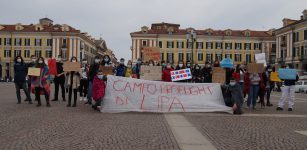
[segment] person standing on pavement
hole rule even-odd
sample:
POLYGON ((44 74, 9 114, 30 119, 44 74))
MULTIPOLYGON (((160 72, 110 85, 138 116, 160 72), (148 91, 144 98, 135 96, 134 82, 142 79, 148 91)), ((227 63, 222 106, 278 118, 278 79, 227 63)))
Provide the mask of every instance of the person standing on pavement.
POLYGON ((244 99, 243 96, 243 92, 241 90, 241 86, 237 80, 238 79, 232 78, 231 77, 228 89, 231 94, 231 101, 233 105, 232 107, 233 107, 234 114, 242 114, 242 112, 241 108, 243 104, 244 99))
POLYGON ((130 59, 127 64, 127 67, 125 73, 125 77, 130 78, 132 78, 132 62, 130 59))
POLYGON ((55 76, 54 82, 55 88, 54 99, 51 101, 58 101, 59 86, 60 88, 61 86, 62 97, 63 101, 67 100, 65 98, 65 76, 63 68, 63 62, 61 54, 60 56, 59 54, 56 60, 57 76, 55 76))
POLYGON ((93 98, 96 103, 92 106, 93 109, 99 111, 101 110, 101 103, 105 94, 105 86, 106 88, 105 84, 104 77, 102 70, 99 69, 97 74, 94 78, 93 83, 93 98))
POLYGON ((41 106, 41 102, 40 95, 41 93, 45 95, 46 103, 47 107, 49 107, 51 106, 49 101, 50 97, 50 76, 48 66, 46 65, 43 57, 39 57, 37 60, 36 64, 36 68, 40 68, 40 76, 38 77, 31 77, 31 81, 32 79, 31 85, 32 89, 35 89, 35 94, 38 102, 37 107, 39 107, 41 106))
POLYGON ((196 83, 202 83, 202 76, 203 78, 201 71, 201 67, 197 64, 196 64, 193 69, 192 75, 193 77, 193 82, 196 83))
POLYGON ((247 104, 248 108, 251 109, 250 105, 252 104, 252 109, 256 110, 256 101, 258 96, 259 88, 260 77, 259 74, 255 73, 251 73, 249 77, 250 85, 248 97, 247 104))
MULTIPOLYGON (((272 104, 271 104, 270 100, 270 96, 275 84, 275 82, 272 82, 270 78, 270 77, 272 70, 271 66, 269 64, 266 68, 265 75, 267 80, 266 83, 266 97, 267 101, 266 106, 270 107, 274 105, 272 104)), ((274 70, 275 72, 275 69, 274 70)))
POLYGON ((94 77, 97 75, 97 72, 100 66, 101 58, 99 56, 95 56, 94 61, 94 63, 90 66, 88 79, 89 81, 88 89, 87 102, 84 104, 88 104, 91 105, 92 103, 92 85, 94 77))
POLYGON ((21 90, 22 88, 26 95, 28 100, 29 100, 29 104, 32 104, 32 100, 29 92, 27 88, 26 78, 27 74, 27 67, 23 60, 24 59, 20 56, 18 56, 15 58, 14 71, 14 81, 16 90, 17 100, 17 104, 19 104, 21 103, 20 88, 21 90))
MULTIPOLYGON (((35 56, 36 55, 31 55, 31 62, 27 64, 27 68, 29 69, 30 68, 35 67, 36 63, 36 59, 37 60, 35 56)), ((28 75, 27 78, 28 79, 27 82, 28 91, 31 96, 31 76, 28 75)), ((23 101, 29 101, 27 98, 23 101)), ((36 100, 37 100, 36 96, 35 99, 36 100)))
MULTIPOLYGON (((286 86, 282 87, 282 95, 278 103, 278 107, 275 109, 278 111, 283 110, 284 104, 287 98, 289 99, 288 102, 288 111, 293 111, 294 102, 295 98, 295 81, 296 83, 299 79, 299 77, 300 76, 296 75, 296 80, 284 80, 284 85, 286 86)), ((288 64, 288 68, 294 69, 293 64, 288 64)), ((285 64, 284 66, 281 68, 285 68, 285 64)))
POLYGON ((163 70, 162 75, 162 81, 167 82, 172 82, 171 75, 171 71, 175 71, 174 70, 169 62, 167 62, 166 68, 163 70))
POLYGON ((81 73, 80 87, 79 91, 80 95, 80 101, 87 101, 87 97, 86 97, 88 89, 88 76, 89 70, 88 66, 87 61, 88 60, 84 59, 83 58, 80 71, 81 73))
MULTIPOLYGON (((74 105, 73 103, 72 107, 76 107, 77 96, 77 92, 79 88, 80 84, 80 73, 75 71, 71 71, 66 74, 66 80, 67 86, 69 90, 69 97, 67 107, 71 107, 72 91, 74 95, 74 105)), ((76 57, 72 57, 71 60, 72 63, 76 63, 77 62, 77 58, 76 57)))

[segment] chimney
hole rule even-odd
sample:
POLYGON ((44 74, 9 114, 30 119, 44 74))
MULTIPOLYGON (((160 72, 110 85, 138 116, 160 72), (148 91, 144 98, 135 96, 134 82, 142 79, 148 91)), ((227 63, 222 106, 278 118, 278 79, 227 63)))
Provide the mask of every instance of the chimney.
POLYGON ((306 9, 301 13, 303 13, 302 18, 302 19, 307 20, 307 9, 306 9))
POLYGON ((283 21, 283 27, 284 27, 296 22, 298 20, 293 20, 286 18, 285 18, 281 21, 283 21))

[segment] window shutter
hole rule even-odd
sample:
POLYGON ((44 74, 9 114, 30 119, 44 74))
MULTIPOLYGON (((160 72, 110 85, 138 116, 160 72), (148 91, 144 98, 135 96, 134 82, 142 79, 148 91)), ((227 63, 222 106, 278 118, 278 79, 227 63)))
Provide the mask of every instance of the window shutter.
POLYGON ((13 39, 9 38, 9 45, 12 45, 12 40, 13 39))
POLYGON ((42 39, 40 39, 40 46, 42 46, 42 39))
POLYGON ((15 47, 17 43, 17 39, 15 37, 14 42, 15 47))
POLYGON ((7 45, 7 40, 8 39, 4 38, 4 45, 7 45))

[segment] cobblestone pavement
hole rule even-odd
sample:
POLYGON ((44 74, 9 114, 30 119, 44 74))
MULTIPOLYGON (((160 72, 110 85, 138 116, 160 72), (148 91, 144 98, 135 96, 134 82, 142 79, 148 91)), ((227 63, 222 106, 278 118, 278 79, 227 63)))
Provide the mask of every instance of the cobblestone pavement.
MULTIPOLYGON (((227 115, 229 114, 213 113, 206 114, 200 113, 186 113, 185 116, 190 122, 194 124, 203 135, 207 136, 217 149, 224 150, 250 149, 271 150, 275 149, 278 150, 284 149, 285 150, 300 150, 307 149, 307 135, 303 135, 294 131, 307 131, 307 94, 296 94, 296 98, 297 98, 294 111, 290 112, 286 109, 283 111, 276 111, 277 101, 279 100, 281 93, 273 93, 272 100, 274 107, 267 107, 264 109, 260 109, 258 105, 256 112, 245 109, 245 115, 239 116, 227 115)), ((288 108, 286 104, 284 108, 288 108)))
POLYGON ((133 149, 131 150, 163 149, 167 150, 172 149, 179 149, 178 145, 163 115, 164 114, 144 113, 131 113, 109 114, 94 112, 90 107, 83 104, 83 102, 79 102, 76 108, 67 108, 66 103, 61 101, 57 102, 51 102, 51 107, 47 109, 42 95, 42 107, 38 108, 33 104, 31 105, 24 102, 18 106, 17 103, 14 85, 6 83, 0 83, 0 93, 1 97, 0 104, 0 150, 13 149, 26 149, 30 150, 39 149, 113 149, 133 149))

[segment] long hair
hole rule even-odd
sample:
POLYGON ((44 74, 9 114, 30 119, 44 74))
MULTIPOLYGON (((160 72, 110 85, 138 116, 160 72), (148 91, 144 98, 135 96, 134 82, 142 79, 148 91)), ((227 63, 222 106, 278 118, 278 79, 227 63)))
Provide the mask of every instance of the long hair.
POLYGON ((70 61, 71 63, 74 58, 76 61, 77 63, 78 61, 77 57, 73 56, 73 58, 72 56, 70 61))
POLYGON ((21 58, 21 63, 25 62, 24 61, 23 58, 19 55, 20 56, 16 56, 14 60, 15 63, 17 63, 17 59, 20 58, 21 58))
POLYGON ((38 68, 42 68, 46 66, 45 62, 43 57, 39 57, 36 61, 36 67, 38 68), (43 63, 41 64, 39 64, 39 60, 42 59, 43 61, 43 63))

